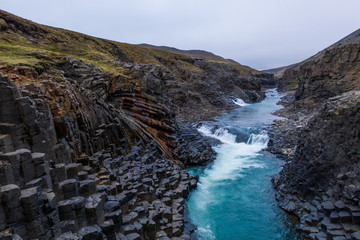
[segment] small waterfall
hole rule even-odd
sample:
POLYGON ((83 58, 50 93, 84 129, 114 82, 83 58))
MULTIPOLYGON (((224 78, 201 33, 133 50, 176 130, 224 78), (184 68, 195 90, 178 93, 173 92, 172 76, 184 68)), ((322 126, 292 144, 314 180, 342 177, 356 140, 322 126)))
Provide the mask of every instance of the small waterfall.
POLYGON ((239 98, 235 98, 237 99, 233 100, 233 103, 239 106, 247 106, 248 104, 243 101, 243 100, 239 98))
POLYGON ((198 130, 200 133, 208 137, 210 137, 219 140, 223 143, 230 144, 235 144, 236 142, 236 136, 230 133, 229 132, 228 130, 221 127, 216 128, 212 128, 208 126, 204 125, 202 125, 198 130))
MULTIPOLYGON (((208 137, 216 139, 220 141, 224 144, 242 144, 236 142, 236 137, 235 135, 230 133, 227 129, 220 127, 212 127, 214 128, 205 125, 201 125, 198 129, 199 132, 204 135, 208 137)), ((251 133, 246 143, 248 145, 255 145, 259 147, 261 147, 261 149, 267 147, 268 142, 269 140, 269 136, 268 136, 266 131, 262 130, 259 134, 251 133)))
POLYGON ((247 142, 236 142, 236 135, 230 133, 228 129, 217 126, 210 126, 204 124, 197 129, 201 134, 221 141, 221 144, 214 148, 218 155, 217 159, 212 168, 207 170, 207 174, 208 176, 202 179, 202 188, 206 188, 214 184, 219 181, 241 177, 241 172, 245 169, 252 167, 261 167, 263 166, 253 159, 257 156, 259 151, 267 146, 268 137, 265 131, 263 131, 259 134, 251 134, 247 142))
POLYGON ((247 142, 248 145, 256 145, 263 146, 263 148, 267 147, 268 142, 269 140, 269 136, 268 136, 266 131, 262 130, 259 134, 251 134, 247 142))

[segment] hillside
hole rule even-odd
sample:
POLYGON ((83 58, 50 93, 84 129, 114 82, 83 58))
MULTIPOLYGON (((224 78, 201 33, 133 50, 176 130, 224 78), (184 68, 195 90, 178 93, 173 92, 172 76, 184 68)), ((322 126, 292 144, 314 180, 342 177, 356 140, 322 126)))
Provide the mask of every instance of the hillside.
POLYGON ((276 79, 281 79, 281 78, 287 69, 291 68, 292 67, 297 64, 292 64, 290 65, 281 67, 272 69, 263 70, 263 72, 271 74, 273 74, 276 79))
POLYGON ((185 216, 185 201, 191 190, 197 187, 198 176, 190 176, 184 166, 201 165, 211 162, 215 154, 208 141, 201 136, 193 126, 194 121, 211 118, 223 112, 237 107, 233 102, 233 98, 241 98, 248 102, 260 101, 265 96, 261 90, 261 82, 272 80, 272 76, 232 62, 212 62, 168 51, 105 40, 66 30, 38 24, 13 15, 0 10, 0 220, 0 239, 166 239, 173 238, 190 239, 190 232, 195 229, 185 216))
POLYGON ((156 46, 148 44, 140 44, 140 46, 141 46, 154 49, 159 49, 168 51, 188 56, 193 58, 202 59, 209 62, 215 62, 228 64, 238 68, 242 68, 245 72, 247 68, 249 72, 250 73, 255 74, 259 74, 262 72, 252 69, 249 67, 242 65, 231 59, 224 59, 223 57, 213 54, 213 53, 202 50, 181 50, 176 48, 164 46, 156 46))
POLYGON ((287 211, 297 215, 300 219, 299 229, 306 233, 310 239, 359 239, 360 227, 358 219, 359 213, 359 186, 360 134, 359 130, 360 108, 360 29, 308 59, 286 70, 279 82, 284 90, 296 88, 295 97, 290 94, 283 101, 285 108, 277 112, 282 116, 287 117, 288 120, 278 121, 274 126, 272 152, 282 154, 288 160, 279 175, 273 180, 278 193, 277 198, 281 207, 287 211))
POLYGON ((306 98, 310 97, 315 98, 326 98, 337 95, 350 90, 356 90, 360 88, 360 85, 357 77, 360 70, 359 60, 360 36, 360 30, 356 30, 356 31, 313 56, 293 66, 285 71, 280 81, 280 86, 285 89, 297 89, 296 96, 298 98, 306 98))
POLYGON ((119 78, 123 81, 139 84, 143 91, 150 94, 160 96, 163 103, 172 107, 176 113, 179 113, 186 118, 199 118, 204 117, 208 114, 199 113, 195 115, 190 112, 192 108, 188 108, 189 104, 216 114, 224 108, 229 108, 233 105, 231 98, 239 97, 247 101, 258 101, 261 97, 259 82, 263 80, 271 79, 272 75, 267 75, 245 66, 228 61, 209 62, 195 59, 191 57, 163 50, 105 40, 61 29, 54 28, 34 23, 1 11, 0 59, 1 68, 4 73, 17 73, 25 82, 34 79, 45 79, 49 77, 56 79, 62 79, 61 72, 57 69, 59 65, 64 65, 67 57, 83 61, 86 64, 90 64, 101 70, 106 76, 119 78), (225 94, 218 94, 218 90, 223 91, 225 94), (205 85, 208 91, 202 92, 205 85), (179 102, 173 106, 172 102, 179 102))

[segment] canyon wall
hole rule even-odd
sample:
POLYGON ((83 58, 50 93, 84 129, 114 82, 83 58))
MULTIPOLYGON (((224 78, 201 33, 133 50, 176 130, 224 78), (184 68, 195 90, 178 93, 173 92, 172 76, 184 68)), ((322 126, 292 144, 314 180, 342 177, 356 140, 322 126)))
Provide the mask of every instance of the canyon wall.
POLYGON ((273 83, 272 76, 227 60, 221 62, 182 55, 162 50, 105 40, 61 29, 40 25, 0 10, 0 224, 0 237, 6 239, 189 239, 194 228, 186 217, 185 200, 192 189, 196 188, 198 177, 188 175, 184 166, 205 164, 213 160, 215 155, 208 142, 195 130, 194 121, 207 120, 220 113, 237 107, 232 100, 239 97, 248 102, 260 101, 265 96, 261 91, 261 83, 265 81, 273 83))
POLYGON ((294 99, 287 102, 285 109, 279 112, 284 116, 289 117, 287 123, 282 122, 280 126, 287 127, 293 125, 290 135, 284 137, 295 139, 290 145, 291 159, 284 166, 278 177, 274 179, 275 186, 278 190, 278 198, 280 206, 300 217, 300 223, 298 227, 309 235, 311 239, 359 239, 360 226, 358 217, 360 213, 358 193, 360 188, 358 171, 360 155, 359 127, 360 81, 359 75, 360 71, 360 30, 357 31, 312 57, 286 70, 280 82, 284 89, 297 86, 294 99))

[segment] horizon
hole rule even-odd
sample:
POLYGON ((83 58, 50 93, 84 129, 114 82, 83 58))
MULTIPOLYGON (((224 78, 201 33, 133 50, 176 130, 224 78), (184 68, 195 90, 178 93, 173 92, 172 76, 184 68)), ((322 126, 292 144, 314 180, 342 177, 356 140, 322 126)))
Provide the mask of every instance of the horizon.
POLYGON ((334 0, 327 1, 321 0, 314 3, 309 0, 292 3, 288 3, 284 0, 278 0, 268 3, 264 0, 259 0, 249 3, 242 1, 228 0, 224 5, 212 0, 208 1, 202 0, 196 2, 175 0, 170 3, 165 0, 154 0, 150 2, 143 0, 117 2, 110 0, 110 4, 91 3, 81 0, 74 3, 66 0, 61 3, 54 3, 41 0, 27 2, 26 0, 10 1, 0 0, 1 9, 17 16, 42 24, 65 29, 82 33, 95 37, 133 44, 147 44, 171 47, 183 50, 204 50, 227 59, 232 59, 242 64, 260 70, 272 69, 298 63, 308 58, 357 30, 360 17, 355 14, 360 5, 359 1, 349 0, 345 7, 334 0), (251 24, 240 24, 248 20, 251 24), (67 3, 71 3, 72 8, 67 7, 67 3), (264 8, 258 8, 259 3, 264 8))

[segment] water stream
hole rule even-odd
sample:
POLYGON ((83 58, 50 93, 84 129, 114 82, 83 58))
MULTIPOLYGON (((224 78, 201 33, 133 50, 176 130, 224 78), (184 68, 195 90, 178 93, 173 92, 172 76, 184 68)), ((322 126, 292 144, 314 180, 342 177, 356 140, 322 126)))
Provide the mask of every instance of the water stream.
POLYGON ((271 182, 271 176, 280 171, 282 162, 271 154, 261 150, 267 146, 269 138, 264 128, 273 122, 276 118, 272 113, 281 107, 276 104, 282 96, 274 88, 266 91, 266 99, 262 102, 251 104, 245 104, 240 98, 233 101, 241 107, 219 117, 212 122, 205 122, 198 128, 202 134, 218 140, 222 143, 212 148, 217 152, 217 159, 210 166, 189 168, 191 175, 199 174, 200 178, 197 190, 191 193, 188 202, 189 213, 192 223, 198 226, 198 229, 192 237, 194 239, 239 240, 270 240, 274 239, 281 240, 290 240, 299 239, 289 225, 286 215, 282 210, 277 207, 271 182))

